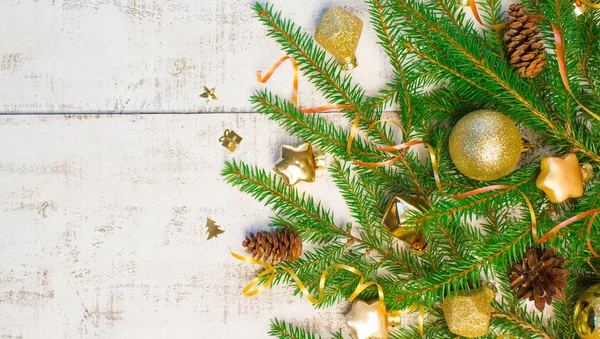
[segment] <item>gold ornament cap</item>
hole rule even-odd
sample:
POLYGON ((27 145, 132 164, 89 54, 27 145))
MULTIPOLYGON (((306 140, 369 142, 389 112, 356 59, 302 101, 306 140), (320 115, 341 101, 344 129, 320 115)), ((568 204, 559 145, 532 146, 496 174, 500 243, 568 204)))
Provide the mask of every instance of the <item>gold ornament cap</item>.
POLYGON ((325 154, 318 152, 314 153, 311 143, 304 143, 296 147, 289 145, 282 145, 280 151, 280 157, 276 163, 274 169, 275 172, 280 175, 287 184, 291 186, 295 185, 300 181, 311 182, 315 181, 317 169, 324 169, 326 165, 325 154))
POLYGON ((396 195, 389 202, 383 217, 382 222, 383 226, 399 239, 408 244, 413 250, 421 251, 425 249, 427 245, 424 235, 419 227, 412 225, 405 225, 405 221, 409 216, 411 211, 422 211, 427 209, 427 203, 421 199, 415 197, 400 195, 396 195))
POLYGON ((363 23, 361 19, 347 11, 339 7, 330 7, 327 11, 317 26, 315 33, 315 39, 320 45, 334 56, 343 70, 348 71, 354 68, 358 65, 355 55, 355 52, 359 42, 363 27, 363 23))
POLYGON ((600 284, 596 284, 587 289, 579 298, 575 305, 574 314, 574 325, 577 333, 581 339, 600 339, 600 284))
POLYGON ((580 1, 575 1, 574 6, 574 13, 576 17, 581 15, 585 13, 587 11, 587 7, 585 4, 578 2, 580 1))
POLYGON ((454 127, 450 135, 449 146, 450 156, 457 169, 466 176, 476 180, 489 181, 498 179, 510 173, 518 163, 523 148, 519 131, 513 121, 505 115, 499 112, 491 110, 477 110, 462 117, 454 127))
POLYGON ((468 291, 462 291, 454 295, 448 297, 443 301, 442 306, 444 317, 449 328, 452 333, 468 338, 472 338, 485 336, 488 330, 491 317, 492 308, 491 303, 495 297, 496 291, 490 284, 484 284, 478 290, 468 291))
POLYGON ((576 155, 571 153, 561 157, 546 157, 541 160, 541 170, 536 181, 536 186, 540 189, 545 192, 551 202, 556 203, 561 203, 570 198, 578 198, 583 196, 584 190, 583 191, 584 175, 576 155))
POLYGON ((385 306, 378 298, 367 302, 356 298, 353 302, 351 310, 346 317, 345 321, 348 327, 353 331, 355 339, 388 339, 388 326, 395 326, 398 319, 394 320, 394 323, 390 323, 388 319, 388 314, 385 306))
POLYGON ((470 0, 456 0, 457 5, 466 7, 470 6, 470 0))

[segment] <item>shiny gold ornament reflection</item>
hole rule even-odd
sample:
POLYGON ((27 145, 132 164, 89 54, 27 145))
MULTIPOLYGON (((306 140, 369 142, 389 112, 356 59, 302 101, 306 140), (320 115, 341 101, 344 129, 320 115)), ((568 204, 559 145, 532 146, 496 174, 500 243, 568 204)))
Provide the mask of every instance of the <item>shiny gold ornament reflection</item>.
POLYGON ((353 330, 355 339, 388 339, 388 326, 397 326, 401 324, 401 312, 395 312, 387 313, 385 305, 378 299, 374 299, 368 302, 356 299, 353 303, 350 311, 346 318, 346 324, 353 330))
POLYGON ((488 284, 484 284, 477 290, 459 292, 455 295, 448 296, 443 302, 442 306, 444 317, 449 328, 452 333, 468 338, 480 337, 486 335, 491 317, 492 308, 491 303, 495 297, 496 291, 492 285, 488 284))
POLYGON ((600 314, 600 284, 596 284, 587 289, 579 298, 575 305, 574 314, 574 323, 575 329, 580 338, 585 339, 600 339, 600 314))
POLYGON ((281 154, 279 159, 276 163, 274 169, 284 180, 288 185, 292 186, 296 184, 300 181, 313 182, 316 177, 316 170, 324 169, 326 165, 325 161, 326 159, 324 154, 319 152, 314 152, 311 143, 304 143, 296 147, 289 145, 282 145, 280 150, 281 154))
POLYGON ((585 13, 587 11, 587 7, 585 4, 576 2, 572 5, 574 5, 574 13, 576 17, 581 15, 585 13))
POLYGON ((224 135, 219 138, 219 142, 221 142, 223 147, 227 148, 229 151, 234 152, 237 148, 242 139, 238 134, 231 130, 227 129, 224 131, 224 135))
POLYGON ((450 156, 457 169, 466 176, 477 180, 488 181, 500 178, 510 173, 518 163, 523 147, 519 131, 513 121, 508 117, 500 112, 489 110, 479 110, 470 113, 461 118, 451 131, 449 145, 450 156))
POLYGON ((465 6, 466 7, 470 6, 470 0, 456 0, 457 5, 461 6, 465 6))
POLYGON ((407 220, 412 210, 413 211, 422 211, 427 208, 426 202, 418 198, 414 197, 399 195, 395 195, 390 201, 387 207, 382 220, 382 224, 396 237, 409 245, 413 249, 419 251, 424 250, 427 245, 425 238, 419 226, 406 225, 405 221, 407 220))
POLYGON ((363 26, 363 22, 356 16, 338 7, 330 7, 327 11, 317 26, 315 34, 315 39, 319 44, 336 58, 343 70, 348 71, 358 66, 355 54, 355 52, 359 42, 363 26))
POLYGON ((568 154, 562 157, 546 157, 542 159, 540 173, 536 181, 536 186, 546 193, 550 201, 554 203, 561 203, 570 198, 578 198, 584 195, 584 182, 593 178, 593 170, 590 164, 585 164, 581 166, 575 154, 568 154))

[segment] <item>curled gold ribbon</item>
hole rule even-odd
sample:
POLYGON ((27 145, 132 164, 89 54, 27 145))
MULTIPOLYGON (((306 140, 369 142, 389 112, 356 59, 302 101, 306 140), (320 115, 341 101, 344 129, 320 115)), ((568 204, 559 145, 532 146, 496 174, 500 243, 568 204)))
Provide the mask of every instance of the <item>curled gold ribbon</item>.
MULTIPOLYGON (((366 282, 363 273, 354 267, 342 264, 333 264, 324 269, 320 277, 319 286, 318 299, 313 296, 295 273, 290 269, 279 265, 274 266, 264 261, 240 255, 230 250, 231 255, 236 259, 264 266, 265 270, 244 287, 242 294, 247 297, 254 296, 270 286, 273 282, 275 277, 275 270, 279 268, 283 269, 290 275, 304 295, 309 301, 315 305, 321 304, 324 300, 325 296, 324 290, 326 285, 327 273, 330 268, 335 268, 348 271, 360 277, 358 285, 348 299, 349 301, 353 301, 358 295, 371 286, 376 286, 378 293, 378 300, 385 306, 383 289, 381 285, 374 281, 366 282), (265 282, 261 284, 261 276, 271 275, 265 282)), ((405 311, 410 312, 420 307, 418 323, 420 333, 423 338, 424 334, 423 324, 424 320, 424 306, 413 305, 405 311)), ((397 311, 388 313, 386 308, 387 315, 400 316, 403 312, 397 311)))

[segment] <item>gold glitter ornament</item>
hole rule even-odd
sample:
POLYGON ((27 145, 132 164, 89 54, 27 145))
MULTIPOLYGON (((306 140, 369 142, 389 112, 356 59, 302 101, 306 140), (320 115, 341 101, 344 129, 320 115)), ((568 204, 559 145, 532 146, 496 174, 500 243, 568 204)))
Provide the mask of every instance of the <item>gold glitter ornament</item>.
POLYGON ((462 117, 454 127, 450 135, 449 146, 450 156, 457 169, 466 176, 477 180, 488 181, 500 178, 510 173, 518 163, 523 148, 519 131, 513 121, 505 115, 499 112, 491 110, 477 110, 462 117))
POLYGON ((568 154, 562 157, 546 157, 541 160, 541 170, 536 182, 537 187, 546 193, 550 201, 554 203, 561 203, 570 198, 578 198, 583 196, 584 182, 593 176, 593 172, 589 164, 585 164, 584 166, 580 166, 577 156, 574 154, 568 154))
POLYGON ((276 163, 274 168, 275 172, 282 176, 284 180, 288 185, 292 186, 300 181, 313 182, 316 176, 315 174, 316 170, 325 168, 325 154, 318 152, 314 152, 311 143, 304 143, 296 147, 289 145, 281 145, 280 158, 276 163))
POLYGON ((585 339, 600 339, 600 314, 600 284, 596 284, 587 289, 579 298, 575 305, 574 314, 574 323, 575 329, 580 338, 585 339))
POLYGON ((395 312, 387 313, 385 305, 377 298, 368 302, 356 299, 353 302, 352 307, 346 318, 346 324, 353 330, 355 339, 388 339, 388 326, 399 326, 401 322, 399 314, 395 312))
POLYGON ((491 317, 492 308, 491 303, 495 296, 496 291, 489 284, 485 284, 477 290, 469 291, 462 291, 454 295, 448 297, 443 301, 442 306, 445 320, 451 332, 458 335, 469 338, 473 338, 486 335, 491 317))
POLYGON ((421 211, 427 208, 426 202, 414 197, 398 195, 395 195, 390 201, 383 216, 382 223, 394 236, 406 243, 413 249, 419 251, 424 250, 427 245, 424 235, 419 227, 412 225, 408 226, 403 223, 408 218, 410 211, 421 211))
POLYGON ((338 7, 330 7, 327 11, 317 26, 315 34, 315 39, 320 45, 334 56, 343 70, 348 71, 358 66, 358 64, 355 56, 355 52, 360 39, 363 23, 358 17, 338 7))

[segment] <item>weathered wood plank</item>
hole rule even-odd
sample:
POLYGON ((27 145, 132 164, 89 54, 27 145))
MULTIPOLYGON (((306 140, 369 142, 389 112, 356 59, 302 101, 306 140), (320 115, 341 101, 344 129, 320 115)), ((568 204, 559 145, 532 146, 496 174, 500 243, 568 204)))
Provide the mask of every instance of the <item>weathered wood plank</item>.
MULTIPOLYGON (((0 338, 265 338, 270 319, 275 316, 300 323, 324 334, 341 327, 347 305, 316 312, 307 300, 293 296, 291 288, 279 287, 253 298, 244 298, 240 291, 260 269, 229 256, 229 249, 241 251, 241 242, 247 232, 265 228, 272 212, 260 203, 224 183, 220 176, 223 160, 235 158, 271 168, 281 142, 297 142, 294 138, 285 137, 275 124, 256 114, 247 115, 163 115, 78 117, 70 116, 0 116, 0 253, 0 338), (244 138, 237 151, 232 154, 217 141, 225 128, 232 128, 244 138), (206 217, 213 218, 226 232, 217 238, 206 240, 206 217)), ((316 184, 301 184, 300 188, 325 198, 324 203, 336 210, 340 223, 347 221, 348 213, 333 184, 325 172, 316 184)))
MULTIPOLYGON (((277 44, 265 36, 265 29, 253 16, 248 0, 199 1, 177 0, 85 0, 25 1, 7 0, 0 3, 0 112, 112 112, 211 112, 252 111, 247 97, 259 86, 255 77, 256 70, 269 68, 282 54, 277 44), (218 101, 208 104, 198 97, 204 85, 217 88, 218 101)), ((375 94, 392 77, 383 52, 377 44, 371 25, 366 23, 357 55, 361 66, 353 73, 371 94, 375 94)), ((315 0, 299 1, 274 1, 277 8, 311 33, 326 8, 333 4, 315 0)), ((291 67, 286 64, 268 85, 282 95, 290 96, 291 67)), ((308 106, 324 104, 323 97, 315 94, 311 85, 302 80, 301 85, 301 102, 308 106)), ((366 7, 362 2, 343 0, 335 1, 368 21, 366 7)))

